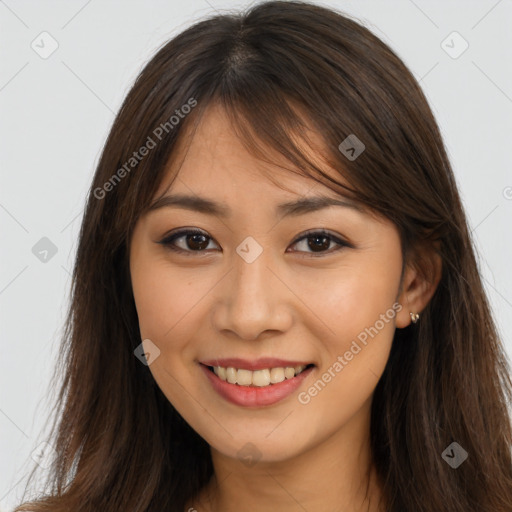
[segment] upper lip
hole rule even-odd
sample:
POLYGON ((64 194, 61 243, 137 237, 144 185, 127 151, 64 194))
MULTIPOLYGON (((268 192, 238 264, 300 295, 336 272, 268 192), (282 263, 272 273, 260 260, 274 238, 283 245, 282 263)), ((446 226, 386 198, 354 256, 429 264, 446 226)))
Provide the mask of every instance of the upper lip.
POLYGON ((287 360, 270 357, 264 357, 254 360, 248 360, 240 358, 220 358, 200 361, 201 364, 208 366, 220 366, 225 368, 230 367, 238 369, 256 370, 281 367, 285 367, 306 366, 314 363, 294 360, 287 360))

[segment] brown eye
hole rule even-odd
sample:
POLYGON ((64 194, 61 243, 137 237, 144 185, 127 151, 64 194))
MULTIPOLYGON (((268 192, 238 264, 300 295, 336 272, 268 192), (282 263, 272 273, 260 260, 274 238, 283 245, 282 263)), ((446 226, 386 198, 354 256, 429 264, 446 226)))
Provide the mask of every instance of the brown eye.
POLYGON ((311 231, 302 236, 293 243, 292 246, 302 243, 302 249, 307 249, 298 252, 315 253, 321 255, 326 254, 330 254, 339 250, 343 247, 353 247, 351 244, 333 235, 326 231, 322 230, 320 231, 311 231), (339 247, 333 250, 329 250, 332 242, 339 247))
POLYGON ((212 238, 201 231, 195 230, 182 230, 164 238, 159 243, 167 247, 172 250, 183 253, 204 252, 207 248, 212 238), (175 242, 180 241, 180 246, 175 242))
POLYGON ((315 235, 313 236, 309 236, 306 238, 308 241, 308 247, 314 252, 321 251, 329 249, 330 244, 332 240, 329 236, 322 235, 320 236, 315 235))
POLYGON ((200 234, 190 234, 184 236, 186 243, 190 249, 195 250, 201 250, 205 249, 208 245, 209 241, 207 236, 200 234))

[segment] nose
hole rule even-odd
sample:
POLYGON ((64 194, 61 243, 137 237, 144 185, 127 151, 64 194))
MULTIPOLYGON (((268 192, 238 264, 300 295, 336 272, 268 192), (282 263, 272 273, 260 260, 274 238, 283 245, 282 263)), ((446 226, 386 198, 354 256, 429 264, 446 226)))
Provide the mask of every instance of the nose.
POLYGON ((216 329, 225 334, 230 333, 238 338, 251 341, 262 338, 265 333, 274 336, 289 329, 292 323, 293 316, 291 312, 291 298, 293 294, 272 268, 268 249, 264 249, 262 253, 253 261, 249 263, 235 253, 232 269, 219 285, 216 297, 216 302, 213 312, 213 322, 216 329))

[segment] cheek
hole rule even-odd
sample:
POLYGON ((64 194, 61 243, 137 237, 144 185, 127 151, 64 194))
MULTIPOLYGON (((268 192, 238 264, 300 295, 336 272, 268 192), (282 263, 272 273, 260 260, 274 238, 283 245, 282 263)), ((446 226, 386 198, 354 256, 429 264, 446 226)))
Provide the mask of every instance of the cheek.
POLYGON ((149 338, 153 340, 160 339, 166 328, 170 328, 171 317, 176 305, 172 299, 173 294, 165 293, 165 282, 162 282, 162 277, 153 265, 144 266, 135 264, 132 273, 132 285, 142 338, 149 338))
POLYGON ((323 323, 334 339, 344 339, 355 336, 366 328, 371 326, 393 306, 397 294, 400 271, 397 263, 396 268, 391 264, 383 268, 382 264, 361 261, 358 265, 346 265, 322 276, 318 273, 315 280, 304 278, 296 285, 300 288, 304 304, 309 308, 312 322, 323 323))
POLYGON ((161 351, 149 368, 158 386, 170 402, 180 410, 187 412, 194 408, 183 392, 183 383, 187 382, 189 370, 185 361, 190 365, 193 355, 188 353, 193 349, 187 345, 197 327, 197 322, 188 322, 196 312, 202 295, 195 285, 181 273, 173 269, 165 262, 154 257, 150 258, 134 258, 131 268, 133 292, 138 316, 141 339, 150 339, 161 351))
POLYGON ((200 286, 191 279, 187 279, 187 275, 170 267, 166 262, 153 259, 150 264, 139 264, 136 260, 132 266, 132 284, 141 333, 142 337, 153 338, 164 344, 169 337, 179 340, 175 333, 183 323, 182 320, 198 305, 208 289, 204 281, 200 286))
POLYGON ((393 308, 397 294, 401 270, 400 246, 397 239, 396 247, 392 246, 384 255, 382 250, 347 257, 343 265, 313 281, 309 279, 302 279, 301 284, 306 304, 310 312, 303 317, 309 319, 309 330, 316 334, 315 338, 320 342, 318 353, 322 354, 320 377, 326 372, 325 379, 333 383, 326 385, 331 390, 325 392, 325 398, 332 393, 333 400, 341 399, 347 403, 355 404, 371 394, 387 363, 395 330, 396 308, 393 308))
POLYGON ((399 282, 392 278, 393 272, 377 281, 369 273, 361 274, 352 271, 350 278, 332 283, 324 289, 325 297, 318 290, 316 296, 310 295, 311 299, 324 306, 318 309, 319 315, 329 326, 328 332, 318 321, 312 320, 312 325, 316 323, 316 337, 321 343, 318 353, 322 354, 319 370, 315 380, 297 397, 311 416, 324 418, 324 429, 328 430, 348 421, 371 397, 387 363, 395 330, 394 320, 396 313, 393 307, 395 296, 395 286, 399 282))

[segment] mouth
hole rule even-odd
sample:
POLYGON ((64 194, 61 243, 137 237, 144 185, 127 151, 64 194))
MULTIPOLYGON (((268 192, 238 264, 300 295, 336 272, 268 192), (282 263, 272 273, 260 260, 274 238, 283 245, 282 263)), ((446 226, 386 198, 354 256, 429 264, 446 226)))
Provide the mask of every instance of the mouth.
POLYGON ((258 388, 272 386, 294 378, 309 369, 315 366, 313 363, 290 366, 278 366, 251 370, 244 368, 237 368, 233 366, 218 366, 208 365, 201 363, 204 366, 212 373, 214 373, 220 380, 240 386, 249 387, 256 387, 258 388))
POLYGON ((200 367, 214 391, 224 399, 233 404, 247 408, 262 407, 270 406, 278 403, 293 395, 310 377, 316 367, 314 363, 304 364, 295 364, 295 366, 273 366, 283 360, 265 360, 267 367, 263 367, 263 360, 251 363, 246 361, 229 359, 225 360, 211 361, 199 363, 200 367), (228 364, 237 364, 246 368, 237 368, 228 364), (218 366, 222 362, 225 366, 218 366), (252 370, 246 369, 252 366, 252 370))

